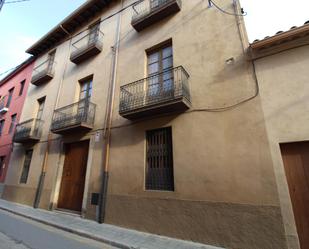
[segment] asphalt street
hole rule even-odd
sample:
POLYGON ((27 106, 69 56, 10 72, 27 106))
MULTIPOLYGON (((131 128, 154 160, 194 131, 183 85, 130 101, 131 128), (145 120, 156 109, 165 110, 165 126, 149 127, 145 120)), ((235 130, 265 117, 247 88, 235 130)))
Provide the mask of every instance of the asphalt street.
POLYGON ((10 213, 5 211, 0 210, 0 249, 116 249, 116 248, 105 244, 75 235, 71 233, 30 220, 10 213))

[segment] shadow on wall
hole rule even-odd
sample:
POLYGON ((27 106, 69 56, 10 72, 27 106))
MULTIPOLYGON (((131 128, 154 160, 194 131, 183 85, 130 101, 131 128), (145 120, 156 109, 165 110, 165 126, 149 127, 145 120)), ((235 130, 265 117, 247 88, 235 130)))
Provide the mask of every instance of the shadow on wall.
MULTIPOLYGON (((171 33, 175 33, 177 30, 181 30, 182 29, 184 25, 188 24, 189 21, 192 20, 202 14, 206 9, 201 8, 200 6, 203 2, 204 1, 199 1, 198 3, 189 10, 187 15, 183 15, 181 19, 181 21, 176 24, 170 29, 163 33, 161 28, 159 33, 156 33, 157 41, 161 41, 167 37, 169 37, 171 33)), ((124 50, 131 47, 132 46, 136 46, 136 41, 140 36, 137 32, 133 32, 134 30, 132 26, 132 29, 120 38, 120 42, 125 41, 121 46, 121 49, 124 50), (129 34, 132 33, 131 37, 129 34), (127 38, 126 40, 124 39, 127 38)), ((153 32, 155 26, 162 26, 162 22, 166 22, 174 17, 172 16, 174 15, 170 16, 169 16, 145 29, 143 32, 146 37, 148 31, 149 32, 153 32)))
POLYGON ((181 114, 166 114, 166 116, 160 117, 155 117, 134 121, 127 125, 119 126, 112 129, 112 133, 111 148, 120 147, 128 147, 136 145, 144 141, 145 139, 145 132, 148 130, 156 129, 160 127, 167 127, 181 114))

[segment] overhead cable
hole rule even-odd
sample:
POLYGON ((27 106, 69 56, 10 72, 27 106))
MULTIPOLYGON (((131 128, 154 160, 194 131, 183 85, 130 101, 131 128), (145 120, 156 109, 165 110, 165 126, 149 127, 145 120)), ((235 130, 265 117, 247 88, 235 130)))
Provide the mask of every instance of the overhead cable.
POLYGON ((10 1, 6 2, 5 0, 4 4, 9 4, 22 2, 29 1, 31 0, 16 0, 14 1, 10 1))
POLYGON ((216 8, 223 13, 228 15, 237 16, 246 16, 247 14, 248 13, 243 11, 245 10, 241 9, 241 14, 237 14, 229 12, 223 9, 219 6, 212 0, 209 0, 209 2, 211 2, 215 8, 216 8))

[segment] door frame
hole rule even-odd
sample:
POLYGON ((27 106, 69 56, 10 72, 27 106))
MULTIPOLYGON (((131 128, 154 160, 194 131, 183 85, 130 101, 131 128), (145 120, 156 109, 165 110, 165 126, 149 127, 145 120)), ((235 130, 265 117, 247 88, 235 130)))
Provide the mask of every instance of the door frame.
MULTIPOLYGON (((93 136, 89 137, 85 139, 77 140, 69 140, 61 141, 60 146, 59 156, 57 164, 57 169, 55 181, 54 180, 53 186, 54 186, 52 191, 50 204, 51 203, 52 204, 50 208, 52 211, 58 208, 58 200, 60 192, 62 177, 64 165, 65 157, 65 148, 66 144, 68 144, 78 142, 87 141, 89 142, 88 153, 87 163, 86 167, 86 171, 84 189, 82 203, 81 217, 85 217, 86 209, 87 209, 88 193, 90 177, 92 163, 93 157, 93 151, 94 143, 93 136)), ((71 212, 74 213, 74 211, 71 212)))
MULTIPOLYGON (((289 225, 294 231, 295 235, 297 239, 297 243, 296 241, 294 242, 298 244, 292 245, 302 249, 301 241, 300 240, 298 227, 297 222, 297 216, 295 213, 295 209, 293 201, 294 201, 290 191, 291 191, 289 181, 291 180, 289 176, 287 175, 290 173, 287 168, 290 166, 285 165, 285 161, 284 163, 282 148, 287 145, 293 145, 305 143, 309 144, 309 140, 303 140, 289 141, 279 142, 277 148, 280 155, 281 163, 281 169, 284 176, 286 194, 288 197, 287 205, 289 210, 285 210, 285 212, 282 211, 283 221, 284 220, 286 219, 288 221, 289 225)), ((281 195, 279 191, 279 198, 282 198, 282 193, 281 195)), ((287 229, 287 225, 284 225, 285 229, 287 229)), ((281 201, 280 199, 280 204, 282 205, 281 201)), ((281 210, 282 210, 282 206, 281 205, 281 210)))

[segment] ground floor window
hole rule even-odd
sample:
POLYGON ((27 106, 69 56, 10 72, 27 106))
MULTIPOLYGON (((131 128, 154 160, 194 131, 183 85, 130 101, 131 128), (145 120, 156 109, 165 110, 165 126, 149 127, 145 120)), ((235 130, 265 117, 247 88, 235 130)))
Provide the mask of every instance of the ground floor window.
POLYGON ((20 183, 22 183, 26 184, 27 182, 30 166, 33 152, 33 150, 27 150, 25 153, 25 158, 22 172, 20 180, 20 183))
POLYGON ((159 129, 151 130, 146 132, 146 138, 147 142, 146 147, 146 190, 162 190, 173 191, 174 189, 173 159, 172 136, 172 131, 171 127, 159 129))
POLYGON ((5 156, 0 156, 0 176, 2 176, 5 165, 5 156))

